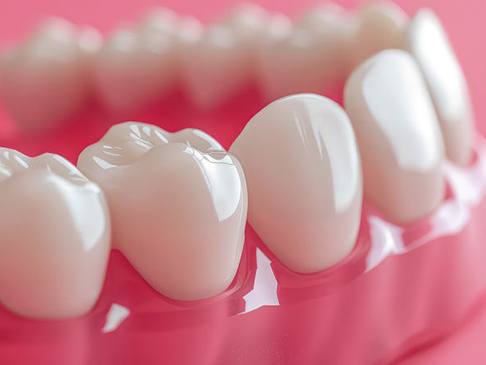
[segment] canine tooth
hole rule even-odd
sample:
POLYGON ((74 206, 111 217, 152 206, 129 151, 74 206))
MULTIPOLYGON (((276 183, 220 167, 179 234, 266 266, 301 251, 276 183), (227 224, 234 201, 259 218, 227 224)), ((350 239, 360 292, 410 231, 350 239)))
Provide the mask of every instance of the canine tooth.
POLYGON ((440 122, 448 159, 458 164, 465 164, 470 161, 474 139, 474 119, 467 84, 459 63, 450 44, 447 36, 439 20, 431 10, 426 9, 418 12, 409 25, 407 31, 408 48, 417 61, 428 85, 440 122))
POLYGON ((173 85, 176 77, 177 63, 175 40, 171 35, 161 32, 132 29, 120 29, 111 36, 98 54, 95 64, 95 72, 96 84, 99 96, 107 108, 117 113, 139 109, 160 99, 173 85))
POLYGON ((385 49, 403 49, 405 44, 405 30, 408 20, 408 15, 397 5, 390 1, 378 1, 366 5, 361 8, 356 15, 358 19, 358 28, 356 34, 353 59, 355 65, 357 65, 373 55, 385 49))
POLYGON ((360 66, 351 76, 345 88, 345 103, 358 139, 363 163, 365 194, 369 201, 382 211, 386 218, 397 223, 409 223, 431 212, 440 202, 444 194, 444 183, 441 171, 441 166, 443 159, 443 146, 440 130, 430 97, 417 65, 411 56, 406 52, 397 50, 387 50, 376 55, 360 66))
POLYGON ((228 26, 220 24, 210 26, 194 37, 185 39, 185 43, 181 49, 181 56, 182 76, 187 92, 194 103, 201 108, 208 109, 217 106, 236 94, 249 83, 252 74, 253 56, 245 41, 240 38, 235 30, 228 26))
POLYGON ((193 300, 213 296, 225 290, 231 282, 238 267, 243 245, 247 204, 246 187, 243 173, 237 160, 223 150, 219 143, 203 132, 196 130, 186 130, 176 133, 169 133, 157 127, 142 123, 128 122, 112 127, 99 142, 87 148, 79 157, 78 166, 88 176, 99 183, 104 190, 111 210, 114 242, 146 280, 159 292, 174 299, 193 300))
POLYGON ((285 265, 297 272, 308 273, 324 269, 344 258, 354 247, 360 221, 362 185, 359 155, 352 128, 346 113, 335 103, 327 98, 311 94, 301 94, 282 98, 270 104, 253 117, 229 150, 241 161, 247 179, 249 198, 248 220, 263 241, 285 265))
POLYGON ((42 24, 25 43, 12 49, 11 54, 7 61, 2 63, 2 76, 0 91, 6 106, 18 123, 20 128, 29 131, 54 127, 80 108, 86 99, 87 85, 85 77, 88 70, 85 62, 77 28, 67 21, 57 18, 48 20, 42 24))
POLYGON ((110 223, 106 204, 102 193, 98 186, 88 181, 74 166, 58 155, 45 154, 34 158, 29 158, 16 151, 4 148, 0 150, 0 196, 2 203, 0 214, 0 233, 2 237, 0 244, 0 302, 11 311, 24 316, 39 318, 63 318, 81 315, 89 311, 95 303, 101 291, 110 247, 110 223))

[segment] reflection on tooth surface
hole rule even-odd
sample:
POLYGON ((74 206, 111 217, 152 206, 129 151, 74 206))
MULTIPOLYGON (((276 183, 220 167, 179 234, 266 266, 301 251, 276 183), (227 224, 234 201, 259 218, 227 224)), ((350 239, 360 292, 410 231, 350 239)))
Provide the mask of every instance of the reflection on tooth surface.
POLYGON ((175 133, 169 133, 157 127, 141 123, 127 122, 111 128, 102 140, 86 149, 80 156, 78 165, 81 170, 100 184, 107 195, 112 215, 114 240, 117 246, 146 280, 159 292, 174 299, 192 300, 210 297, 224 291, 232 281, 238 267, 243 247, 247 202, 244 176, 238 161, 230 155, 211 137, 200 131, 188 129, 175 133))
POLYGON ((306 273, 322 270, 340 261, 353 249, 360 221, 362 187, 360 161, 354 136, 348 117, 338 105, 329 99, 311 94, 301 94, 280 99, 270 104, 254 116, 231 147, 231 151, 240 161, 244 169, 248 184, 249 198, 249 221, 263 241, 283 263, 293 270, 306 273))
POLYGON ((406 52, 397 50, 388 50, 380 53, 367 61, 355 70, 347 82, 345 90, 345 103, 359 142, 365 180, 365 194, 370 202, 382 211, 386 218, 396 223, 409 223, 431 212, 444 197, 444 182, 440 167, 443 160, 443 145, 440 130, 430 97, 417 65, 411 56, 406 52))

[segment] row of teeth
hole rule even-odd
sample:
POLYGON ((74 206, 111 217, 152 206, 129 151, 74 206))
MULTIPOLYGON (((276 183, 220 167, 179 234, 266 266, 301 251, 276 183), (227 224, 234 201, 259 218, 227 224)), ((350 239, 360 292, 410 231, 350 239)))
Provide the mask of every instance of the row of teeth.
POLYGON ((151 286, 165 296, 179 300, 194 300, 214 296, 226 289, 235 276, 243 249, 246 218, 269 249, 292 271, 310 273, 325 269, 345 258, 355 245, 361 218, 363 187, 365 199, 380 211, 384 218, 396 224, 410 224, 432 212, 444 198, 445 184, 441 168, 444 158, 442 132, 426 85, 414 59, 402 50, 386 50, 375 55, 354 71, 345 88, 345 110, 328 98, 314 94, 299 94, 275 100, 252 118, 227 152, 211 137, 200 130, 188 129, 172 134, 149 124, 127 122, 112 127, 101 140, 85 149, 79 157, 77 169, 57 155, 44 155, 32 159, 10 149, 0 149, 0 191, 2 206, 0 213, 0 302, 16 313, 34 317, 68 317, 83 314, 93 306, 101 290, 111 243, 122 252, 151 286))
POLYGON ((324 94, 337 87, 357 65, 378 51, 391 48, 407 50, 417 59, 428 83, 441 122, 449 126, 443 130, 448 155, 453 161, 462 163, 469 158, 460 145, 469 143, 472 138, 468 124, 471 117, 467 90, 462 72, 439 21, 430 10, 421 10, 411 19, 393 2, 378 2, 363 7, 355 12, 348 12, 333 3, 312 9, 293 22, 284 15, 271 13, 255 5, 246 5, 237 8, 218 22, 205 26, 194 18, 182 17, 167 9, 158 9, 150 12, 136 24, 118 30, 104 41, 95 29, 78 27, 59 19, 47 21, 23 44, 12 48, 3 54, 0 64, 0 90, 6 105, 20 125, 26 129, 47 127, 57 123, 84 104, 87 95, 93 90, 108 109, 117 112, 135 109, 157 101, 178 83, 182 84, 194 103, 202 107, 215 107, 236 94, 252 81, 259 84, 264 95, 269 100, 296 93, 309 92, 324 94))

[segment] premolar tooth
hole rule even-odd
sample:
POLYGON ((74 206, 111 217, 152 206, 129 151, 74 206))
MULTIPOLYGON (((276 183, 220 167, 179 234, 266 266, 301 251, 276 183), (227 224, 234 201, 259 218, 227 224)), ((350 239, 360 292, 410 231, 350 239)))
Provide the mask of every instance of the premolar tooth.
POLYGON ((0 234, 2 238, 0 245, 0 302, 15 313, 29 317, 42 318, 63 318, 81 315, 89 311, 95 303, 102 288, 110 246, 110 223, 106 204, 102 193, 98 186, 88 181, 74 166, 58 155, 45 154, 35 158, 29 158, 13 150, 2 148, 0 152, 0 193, 2 204, 0 212, 0 234))
POLYGON ((346 113, 335 103, 329 99, 314 94, 301 94, 279 99, 269 105, 253 117, 229 150, 239 159, 245 172, 249 195, 249 221, 263 241, 285 265, 294 271, 306 273, 322 270, 344 258, 354 247, 360 222, 362 185, 359 155, 352 128, 346 113))
POLYGON ((250 82, 253 69, 253 55, 245 40, 241 38, 233 28, 227 25, 218 24, 210 26, 192 38, 186 38, 183 47, 181 48, 182 76, 187 91, 192 100, 197 106, 206 109, 217 106, 236 94, 250 82))
POLYGON ((444 183, 441 171, 441 166, 443 159, 443 145, 438 124, 431 100, 417 65, 407 52, 396 50, 388 50, 380 53, 362 64, 351 76, 347 83, 345 91, 345 105, 354 127, 359 142, 363 165, 365 194, 369 201, 382 211, 387 219, 397 223, 409 223, 431 212, 444 197, 444 183))
POLYGON ((111 36, 99 53, 95 65, 95 74, 98 93, 103 102, 108 108, 116 113, 139 109, 153 103, 163 97, 172 87, 177 75, 177 61, 175 41, 173 36, 164 32, 158 32, 154 30, 134 29, 120 29, 111 36))
POLYGON ((431 10, 426 9, 418 12, 416 16, 411 20, 407 30, 407 36, 408 48, 417 61, 428 85, 439 119, 444 139, 447 157, 452 161, 458 164, 466 164, 470 161, 474 139, 474 119, 466 81, 458 61, 450 44, 447 36, 439 20, 431 10))
POLYGON ((390 1, 378 1, 366 5, 359 9, 357 15, 358 27, 355 38, 353 61, 355 65, 357 65, 373 55, 385 49, 403 49, 405 45, 405 31, 408 20, 407 14, 397 5, 390 1))
POLYGON ((205 298, 223 292, 232 281, 238 267, 243 245, 247 204, 246 187, 243 173, 237 160, 223 150, 219 143, 203 132, 195 130, 186 130, 172 134, 157 127, 141 123, 129 122, 112 127, 102 140, 86 149, 80 156, 78 165, 81 170, 103 187, 108 200, 112 217, 114 242, 146 280, 159 292, 175 299, 190 300, 205 298))
POLYGON ((65 20, 54 18, 44 22, 25 43, 11 50, 11 55, 2 65, 1 93, 6 106, 19 124, 20 128, 27 130, 37 130, 56 126, 68 116, 78 110, 86 100, 88 85, 86 78, 88 64, 85 61, 80 34, 77 28, 65 20))

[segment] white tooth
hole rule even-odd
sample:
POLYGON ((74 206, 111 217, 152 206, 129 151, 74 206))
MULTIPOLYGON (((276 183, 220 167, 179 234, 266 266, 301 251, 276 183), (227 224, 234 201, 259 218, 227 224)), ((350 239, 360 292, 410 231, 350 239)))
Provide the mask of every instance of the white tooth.
POLYGON ((159 292, 174 299, 191 300, 213 296, 225 290, 234 278, 242 251, 246 218, 247 200, 244 176, 237 160, 223 150, 217 142, 205 133, 197 130, 186 130, 172 134, 157 127, 141 123, 128 122, 112 127, 99 142, 89 147, 79 156, 78 167, 103 187, 108 200, 112 217, 114 242, 145 279, 159 292))
POLYGON ((11 311, 24 316, 39 318, 63 318, 81 315, 89 311, 95 303, 102 288, 110 247, 110 223, 106 204, 102 193, 98 186, 88 181, 75 167, 58 155, 45 154, 35 158, 29 158, 13 150, 2 148, 0 152, 0 197, 2 204, 0 215, 0 302, 11 311))
POLYGON ((441 171, 441 166, 443 159, 443 146, 438 124, 431 100, 417 65, 408 53, 396 49, 382 52, 368 60, 353 73, 347 83, 345 91, 345 105, 354 127, 359 142, 363 165, 365 184, 365 195, 371 203, 381 210, 387 219, 397 223, 409 223, 431 212, 444 197, 444 183, 441 171))
POLYGON ((279 97, 295 93, 304 92, 324 93, 336 90, 344 79, 347 70, 346 53, 349 43, 345 43, 351 39, 345 29, 347 29, 345 18, 338 18, 328 10, 323 10, 319 17, 315 12, 312 16, 305 17, 296 26, 285 28, 277 33, 270 34, 261 45, 259 57, 260 84, 267 99, 272 100, 279 97))
POLYGON ((268 19, 268 14, 263 8, 257 5, 248 3, 249 4, 242 4, 233 9, 223 21, 224 24, 232 28, 238 35, 240 37, 247 41, 251 46, 255 46, 259 39, 268 19))
POLYGON ((253 67, 253 55, 250 49, 246 46, 246 42, 240 38, 235 30, 228 26, 222 25, 211 25, 197 36, 192 38, 185 38, 185 42, 181 50, 181 56, 182 78, 189 96, 196 105, 205 109, 216 107, 237 94, 248 84, 251 78, 253 67))
POLYGON ((2 63, 2 76, 0 91, 6 106, 18 123, 20 128, 26 130, 36 130, 50 128, 57 125, 73 113, 80 109, 86 99, 87 90, 85 80, 87 69, 82 56, 77 29, 71 24, 61 19, 51 19, 44 22, 26 43, 16 47, 7 61, 2 63))
POLYGON ((121 29, 116 32, 105 43, 98 55, 94 69, 98 94, 107 108, 116 113, 135 110, 152 104, 162 98, 172 87, 176 78, 177 68, 177 59, 175 42, 173 36, 165 33, 140 29, 121 29))
POLYGON ((458 164, 466 164, 470 161, 474 139, 474 119, 466 81, 458 61, 450 44, 447 36, 439 20, 431 10, 422 10, 413 18, 408 27, 407 34, 408 49, 418 62, 429 88, 441 126, 445 144, 447 156, 450 160, 458 164))
POLYGON ((314 94, 301 94, 280 99, 270 104, 253 117, 231 147, 231 151, 241 162, 247 179, 249 198, 248 220, 263 241, 285 265, 297 272, 308 273, 325 269, 343 259, 354 247, 360 222, 362 186, 360 162, 357 147, 349 119, 341 107, 329 99, 314 94))
POLYGON ((379 52, 386 49, 403 49, 405 44, 405 30, 408 20, 407 14, 397 5, 390 1, 377 1, 364 6, 357 13, 358 28, 355 36, 354 53, 352 62, 355 66, 366 60, 366 59, 379 52))
POLYGON ((312 30, 321 38, 322 45, 326 51, 326 60, 330 60, 323 67, 330 67, 336 74, 335 78, 343 81, 351 66, 349 60, 351 56, 353 44, 357 26, 355 17, 348 13, 345 9, 338 5, 333 3, 326 3, 310 10, 303 15, 298 23, 299 27, 312 30))
POLYGON ((180 20, 178 15, 173 11, 166 8, 160 7, 158 8, 152 9, 143 16, 139 25, 140 29, 145 32, 153 32, 159 34, 161 33, 166 34, 175 35, 177 31, 178 24, 180 20))

